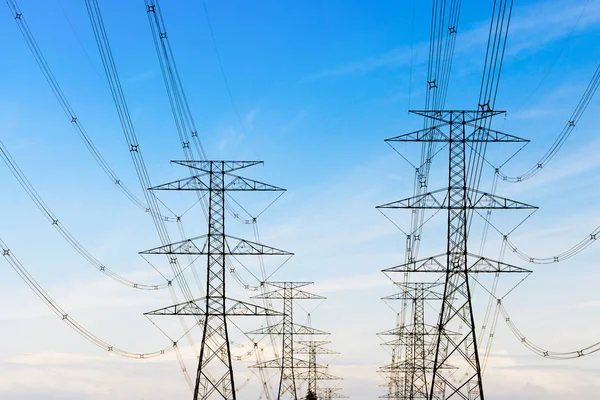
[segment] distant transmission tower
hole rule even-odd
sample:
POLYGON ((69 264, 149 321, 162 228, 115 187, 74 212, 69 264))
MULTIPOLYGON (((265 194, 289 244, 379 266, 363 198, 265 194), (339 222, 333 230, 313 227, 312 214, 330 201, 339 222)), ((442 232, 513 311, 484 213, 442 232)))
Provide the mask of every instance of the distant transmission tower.
POLYGON ((336 355, 340 353, 323 347, 332 342, 328 341, 320 341, 310 340, 308 341, 297 341, 298 346, 295 351, 296 354, 308 355, 308 371, 302 372, 297 376, 299 379, 306 380, 308 384, 308 392, 312 393, 316 395, 319 392, 318 387, 318 382, 325 380, 341 380, 343 379, 325 372, 319 370, 323 367, 318 364, 317 359, 317 355, 336 355))
POLYGON ((328 333, 306 326, 293 323, 293 304, 294 300, 306 299, 325 299, 323 297, 298 289, 312 284, 312 282, 266 282, 265 284, 278 289, 255 296, 254 299, 274 299, 283 301, 283 318, 281 322, 275 325, 248 332, 249 335, 282 335, 282 354, 280 359, 272 360, 257 364, 252 366, 254 368, 276 368, 281 370, 277 400, 283 400, 286 395, 291 396, 292 400, 297 400, 297 387, 296 382, 298 369, 309 369, 309 363, 304 360, 295 357, 294 348, 294 337, 297 335, 327 335, 328 333))
POLYGON ((225 234, 225 208, 226 192, 249 191, 283 191, 284 189, 233 174, 234 171, 260 164, 260 161, 172 161, 175 163, 198 171, 197 175, 151 188, 151 190, 200 191, 209 192, 208 234, 190 239, 145 251, 140 254, 207 255, 207 274, 206 297, 185 302, 146 313, 146 315, 188 315, 199 316, 203 331, 198 367, 193 400, 217 399, 236 400, 236 393, 231 356, 227 317, 232 316, 276 316, 280 313, 249 303, 228 298, 226 294, 226 256, 259 255, 293 255, 291 253, 225 234))
POLYGON ((342 390, 341 388, 322 388, 320 395, 319 393, 318 399, 329 400, 340 398, 347 398, 349 397, 342 394, 338 393, 336 393, 342 390))
POLYGON ((410 283, 399 283, 398 286, 402 289, 401 293, 385 297, 384 300, 409 300, 411 307, 411 323, 386 332, 380 333, 380 335, 393 335, 397 339, 383 344, 394 347, 394 349, 404 349, 402 359, 393 359, 392 364, 382 367, 382 371, 391 377, 392 389, 388 391, 388 395, 381 398, 404 399, 428 399, 427 371, 431 369, 433 363, 430 352, 431 340, 426 340, 435 334, 437 328, 425 324, 425 301, 442 299, 442 295, 431 290, 442 284, 432 283, 408 282, 410 283))
MULTIPOLYGON (((447 247, 445 253, 419 260, 412 260, 402 265, 388 269, 383 272, 435 272, 444 274, 444 290, 434 348, 435 353, 428 399, 449 399, 484 400, 484 395, 472 302, 470 275, 476 273, 509 273, 530 272, 524 269, 468 253, 467 248, 469 223, 467 219, 474 210, 505 209, 536 209, 529 205, 490 194, 468 187, 467 147, 486 142, 522 142, 526 140, 484 127, 483 121, 503 112, 489 110, 482 106, 480 111, 457 110, 410 111, 432 121, 429 128, 385 140, 391 142, 447 143, 449 148, 449 164, 448 187, 384 205, 378 208, 407 209, 447 209, 447 247), (452 369, 463 371, 465 378, 457 382, 452 369), (445 134, 442 128, 448 128, 445 134)), ((476 151, 471 150, 469 157, 482 157, 476 151)))

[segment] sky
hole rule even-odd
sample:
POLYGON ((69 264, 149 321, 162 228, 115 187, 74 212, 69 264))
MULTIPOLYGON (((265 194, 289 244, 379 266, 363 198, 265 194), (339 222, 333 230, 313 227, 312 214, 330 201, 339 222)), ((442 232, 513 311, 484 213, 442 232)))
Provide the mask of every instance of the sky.
MULTIPOLYGON (((161 2, 168 34, 199 134, 210 159, 265 160, 265 164, 243 172, 249 177, 288 189, 259 219, 260 237, 265 244, 293 252, 295 256, 273 275, 273 280, 315 281, 308 290, 327 297, 327 302, 299 302, 295 321, 306 325, 309 311, 313 327, 330 332, 331 348, 342 353, 331 362, 330 372, 345 379, 337 383, 351 399, 375 398, 385 393, 377 369, 391 360, 376 333, 395 327, 395 306, 380 299, 399 290, 380 270, 404 262, 404 234, 375 209, 377 205, 412 196, 413 169, 382 140, 421 128, 422 121, 407 111, 424 107, 431 3, 422 1, 206 1, 214 43, 201 0, 161 2)), ((137 252, 161 245, 149 217, 130 203, 102 173, 63 113, 36 64, 7 6, 0 14, 0 138, 49 207, 87 249, 110 268, 137 282, 161 282, 161 278, 137 252)), ((0 272, 0 314, 3 328, 0 337, 0 399, 159 399, 191 396, 173 353, 151 360, 126 360, 93 346, 54 316, 3 260, 0 272)), ((598 64, 600 51, 600 0, 515 1, 497 105, 508 114, 495 120, 494 128, 532 140, 505 168, 510 176, 528 170, 545 153, 568 120, 598 64)), ((35 207, 4 164, 0 172, 2 183, 0 237, 52 297, 87 329, 110 344, 139 353, 165 348, 171 341, 142 314, 173 303, 168 291, 135 291, 104 276, 85 262, 55 231, 35 207)), ((141 198, 141 191, 102 70, 84 2, 69 0, 20 0, 19 6, 56 78, 92 139, 119 177, 141 198)), ((576 244, 600 224, 597 202, 600 142, 595 123, 600 99, 594 98, 571 137, 551 163, 532 179, 519 184, 499 183, 498 194, 541 207, 510 236, 519 249, 537 257, 550 257, 576 244)), ((99 0, 114 56, 153 185, 186 177, 187 171, 168 162, 182 156, 142 0, 122 2, 99 0)), ((557 351, 574 351, 599 341, 596 257, 600 249, 593 244, 584 252, 559 264, 529 265, 508 253, 505 260, 535 271, 502 301, 521 332, 541 347, 557 351)), ((599 389, 600 356, 555 362, 529 353, 500 319, 484 377, 486 396, 495 400, 592 398, 599 389)), ((447 106, 457 109, 476 107, 492 1, 463 1, 447 106)), ((422 257, 444 251, 444 215, 437 215, 425 226, 422 257)), ((235 362, 237 382, 244 382, 242 398, 259 398, 259 380, 246 368, 253 359, 235 362)), ((198 206, 183 217, 186 236, 205 234, 207 225, 198 206)), ((179 215, 195 201, 188 194, 166 193, 159 198, 179 215)), ((238 197, 254 216, 273 199, 266 194, 250 194, 238 197)), ((171 338, 183 335, 181 326, 174 318, 152 320, 171 338)), ((509 232, 526 214, 492 216, 500 231, 509 232)), ((498 259, 502 236, 491 230, 484 253, 498 259)), ((445 187, 444 160, 434 164, 431 189, 445 187)), ((519 148, 507 146, 490 149, 490 159, 497 164, 519 148)), ((230 233, 254 239, 252 227, 230 220, 230 233)), ((256 284, 257 262, 252 259, 240 273, 244 281, 256 284)), ((232 297, 248 299, 257 292, 246 291, 228 275, 232 297)), ((488 299, 483 290, 475 291, 475 312, 479 322, 488 299)), ((235 355, 248 351, 249 342, 239 332, 233 336, 235 355)), ((188 343, 180 345, 190 372, 195 369, 193 349, 188 343)), ((262 326, 263 320, 244 320, 239 325, 248 331, 262 326)), ((406 230, 408 216, 399 212, 388 216, 406 230)), ((490 187, 493 175, 491 168, 485 171, 482 186, 490 187)), ((416 147, 399 148, 408 158, 418 156, 416 147)), ((160 271, 169 274, 161 260, 149 259, 160 271)), ((202 295, 191 274, 187 275, 196 295, 202 295)), ((266 270, 275 271, 279 262, 269 259, 266 270)), ((175 227, 170 227, 174 240, 181 239, 175 227)), ((200 330, 191 333, 198 342, 200 330)))

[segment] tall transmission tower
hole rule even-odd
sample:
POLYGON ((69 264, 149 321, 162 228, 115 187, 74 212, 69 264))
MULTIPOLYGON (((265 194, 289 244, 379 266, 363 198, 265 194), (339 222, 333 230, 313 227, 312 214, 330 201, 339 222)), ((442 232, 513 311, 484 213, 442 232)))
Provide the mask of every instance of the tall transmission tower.
POLYGON ((296 345, 300 346, 296 348, 295 353, 298 354, 308 355, 308 371, 300 373, 297 377, 300 379, 306 380, 308 384, 308 392, 316 395, 319 392, 318 387, 318 381, 342 380, 342 378, 332 375, 326 372, 320 371, 321 367, 318 363, 317 356, 320 355, 336 355, 340 353, 326 348, 324 346, 331 343, 330 341, 320 341, 310 340, 308 341, 298 341, 296 345))
POLYGON ((227 192, 250 191, 283 191, 284 189, 234 174, 232 172, 263 163, 259 161, 172 161, 193 170, 198 171, 197 175, 150 188, 152 190, 199 191, 209 193, 208 226, 208 234, 144 251, 140 254, 195 255, 207 255, 207 281, 205 297, 148 312, 146 315, 189 315, 196 316, 203 327, 203 332, 193 400, 219 399, 236 400, 236 393, 227 320, 229 316, 279 316, 281 313, 249 303, 228 298, 226 294, 226 256, 263 255, 292 255, 292 253, 225 234, 225 205, 227 192))
POLYGON ((256 299, 274 299, 283 301, 283 317, 280 323, 248 332, 249 335, 282 335, 282 354, 280 358, 253 365, 252 368, 276 368, 281 370, 277 400, 283 400, 286 395, 294 400, 298 399, 297 395, 296 370, 309 368, 309 363, 304 360, 295 357, 294 346, 294 336, 299 335, 325 335, 329 333, 306 326, 294 323, 293 316, 293 300, 324 299, 326 298, 298 289, 312 284, 312 282, 266 282, 265 284, 277 289, 252 297, 256 299))
MULTIPOLYGON (((444 287, 434 348, 435 352, 428 399, 447 399, 484 400, 484 395, 472 302, 470 275, 477 273, 527 273, 531 271, 470 253, 467 249, 469 224, 468 218, 474 210, 505 209, 536 209, 533 206, 487 193, 468 187, 467 146, 471 149, 474 144, 493 142, 501 143, 522 142, 527 140, 490 129, 483 125, 484 121, 502 113, 481 106, 481 110, 438 110, 410 111, 415 114, 424 117, 431 122, 427 128, 385 140, 390 142, 447 143, 449 150, 448 187, 383 205, 377 208, 424 210, 447 209, 447 241, 446 252, 429 258, 418 260, 411 259, 406 263, 383 271, 386 272, 436 272, 444 275, 444 287), (452 377, 451 369, 463 370, 465 378, 457 382, 452 377)), ((471 151, 469 157, 482 157, 477 152, 471 151)))

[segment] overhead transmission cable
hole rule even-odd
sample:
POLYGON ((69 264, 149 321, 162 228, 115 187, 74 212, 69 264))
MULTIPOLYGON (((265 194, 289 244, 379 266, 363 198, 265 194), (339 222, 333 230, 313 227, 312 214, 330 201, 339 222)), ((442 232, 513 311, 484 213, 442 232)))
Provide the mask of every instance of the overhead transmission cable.
POLYGON ((534 353, 545 358, 557 360, 564 360, 580 358, 600 351, 600 342, 597 342, 591 345, 578 350, 563 352, 552 351, 544 348, 530 341, 516 326, 503 305, 499 302, 500 311, 504 319, 514 336, 527 348, 534 353))
POLYGON ((33 186, 16 162, 2 141, 0 139, 0 155, 14 176, 30 198, 43 215, 57 232, 66 240, 68 244, 90 264, 99 271, 114 280, 124 285, 135 289, 148 290, 154 290, 163 289, 169 285, 171 281, 163 276, 164 282, 159 284, 148 284, 138 283, 130 280, 108 268, 85 248, 70 232, 48 206, 33 186))
MULTIPOLYGON (((170 244, 169 234, 163 220, 157 217, 160 213, 160 208, 156 197, 152 190, 146 190, 152 186, 129 111, 123 91, 99 6, 97 0, 85 0, 86 7, 102 63, 113 100, 139 181, 152 215, 154 224, 162 245, 170 244)), ((175 276, 175 280, 183 294, 186 301, 193 301, 194 297, 184 276, 178 258, 174 255, 167 255, 168 262, 175 276)), ((190 383, 187 370, 184 366, 183 360, 179 358, 179 353, 177 353, 180 366, 186 380, 190 383)), ((186 321, 181 315, 179 320, 184 331, 189 332, 186 321)), ((185 334, 196 355, 197 350, 190 334, 185 334)), ((172 298, 175 303, 179 303, 177 296, 172 286, 169 286, 172 298)), ((203 319, 196 315, 196 322, 200 323, 203 319)))
POLYGON ((503 164, 496 169, 497 173, 503 181, 514 183, 523 182, 537 175, 556 155, 563 146, 574 130, 580 119, 583 115, 592 99, 600 86, 600 63, 597 67, 591 80, 588 84, 574 111, 562 130, 549 149, 532 167, 522 174, 517 176, 510 176, 502 172, 503 164))
MULTIPOLYGON (((147 205, 134 194, 122 181, 116 174, 112 168, 108 163, 90 137, 71 105, 48 64, 45 57, 38 44, 36 39, 28 25, 22 12, 16 0, 7 0, 8 7, 13 15, 14 19, 22 34, 43 75, 64 112, 69 119, 72 125, 88 150, 102 170, 111 181, 132 203, 145 212, 151 212, 147 205)), ((169 221, 174 221, 174 218, 162 216, 169 221)))
POLYGON ((48 308, 72 329, 87 340, 96 346, 102 349, 122 357, 137 359, 142 359, 158 357, 168 352, 176 350, 180 339, 175 341, 172 340, 170 345, 162 349, 156 351, 145 353, 131 352, 114 346, 104 341, 86 329, 80 324, 51 297, 34 278, 10 249, 6 243, 0 237, 0 249, 5 259, 20 277, 48 308))

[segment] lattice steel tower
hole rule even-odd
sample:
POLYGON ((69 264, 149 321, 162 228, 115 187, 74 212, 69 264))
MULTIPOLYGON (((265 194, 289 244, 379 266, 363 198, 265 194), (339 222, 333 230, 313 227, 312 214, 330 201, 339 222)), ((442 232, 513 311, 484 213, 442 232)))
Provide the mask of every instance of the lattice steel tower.
POLYGON ((318 355, 336 355, 340 353, 326 348, 324 346, 331 343, 330 341, 320 341, 311 340, 307 341, 297 341, 298 346, 295 351, 296 354, 308 355, 308 371, 299 373, 297 377, 299 379, 306 380, 308 384, 308 392, 315 394, 319 393, 318 386, 318 381, 342 380, 342 378, 332 375, 326 372, 320 371, 324 366, 319 366, 317 358, 318 355))
POLYGON ((309 368, 309 363, 304 360, 295 357, 294 348, 294 337, 297 335, 326 335, 329 333, 306 326, 294 323, 293 318, 293 306, 294 300, 305 299, 326 299, 323 297, 298 289, 312 284, 312 282, 266 282, 265 284, 278 289, 255 296, 254 299, 274 299, 283 301, 283 318, 281 322, 275 325, 248 332, 249 335, 271 335, 273 334, 282 336, 282 354, 280 359, 271 360, 252 366, 254 368, 276 368, 281 370, 277 400, 283 400, 286 395, 291 396, 292 399, 297 400, 296 370, 309 368))
POLYGON ((383 344, 404 349, 402 360, 393 360, 392 364, 385 366, 380 370, 391 375, 394 380, 392 390, 385 396, 381 398, 402 399, 428 399, 428 371, 430 371, 433 363, 431 356, 431 340, 427 339, 435 334, 436 327, 425 324, 425 301, 442 300, 442 294, 432 290, 442 284, 435 283, 409 282, 397 284, 402 289, 401 293, 385 297, 384 300, 406 300, 410 302, 411 312, 411 320, 410 324, 398 327, 390 331, 380 333, 380 335, 391 335, 397 337, 393 341, 383 344))
POLYGON ((402 265, 388 269, 383 272, 436 272, 444 274, 444 290, 436 335, 435 352, 428 399, 448 399, 483 400, 484 396, 472 303, 469 276, 474 273, 530 272, 524 269, 468 253, 467 248, 470 213, 476 210, 503 209, 536 209, 529 205, 490 194, 468 187, 467 145, 471 150, 469 157, 481 157, 473 148, 477 143, 492 142, 506 143, 527 141, 520 138, 489 129, 483 121, 503 113, 483 108, 479 110, 452 110, 410 111, 431 121, 428 128, 385 140, 389 142, 438 142, 447 143, 449 148, 449 160, 448 187, 384 205, 378 208, 415 209, 447 209, 447 247, 445 253, 421 260, 412 260, 402 265), (452 367, 464 373, 465 378, 457 382, 452 377, 452 367), (447 128, 446 134, 442 128, 447 128))
POLYGON ((198 320, 203 327, 203 332, 193 400, 217 399, 236 400, 236 393, 232 364, 227 320, 228 316, 266 315, 277 316, 281 313, 249 303, 228 298, 226 294, 226 257, 230 255, 293 255, 288 252, 225 234, 225 208, 226 192, 234 191, 283 191, 284 189, 233 174, 234 171, 263 163, 259 161, 172 161, 199 172, 191 177, 151 188, 152 190, 201 191, 209 193, 208 222, 208 234, 190 239, 145 251, 140 254, 207 255, 207 272, 206 297, 188 301, 146 313, 146 315, 190 315, 203 317, 198 320))

